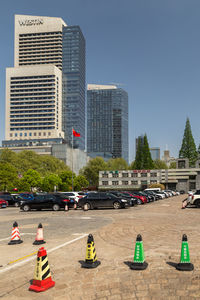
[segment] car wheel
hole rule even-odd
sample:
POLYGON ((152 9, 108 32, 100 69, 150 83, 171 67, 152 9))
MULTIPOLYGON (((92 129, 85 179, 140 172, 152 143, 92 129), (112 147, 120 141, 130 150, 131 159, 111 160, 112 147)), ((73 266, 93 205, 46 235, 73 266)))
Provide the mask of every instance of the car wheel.
POLYGON ((19 203, 17 202, 15 202, 14 206, 17 207, 19 207, 19 203))
POLYGON ((113 208, 116 209, 117 209, 121 208, 121 204, 118 202, 114 202, 113 204, 113 208))
POLYGON ((23 208, 23 210, 27 212, 28 211, 30 210, 30 206, 28 205, 24 205, 23 208))
POLYGON ((198 208, 200 208, 200 200, 196 200, 195 202, 195 206, 198 208))
POLYGON ((86 202, 83 207, 83 210, 86 211, 91 209, 91 204, 87 202, 86 202))
POLYGON ((58 204, 54 204, 52 207, 53 211, 59 211, 60 207, 58 204))
POLYGON ((137 204, 139 205, 143 204, 142 203, 141 199, 137 199, 137 204))

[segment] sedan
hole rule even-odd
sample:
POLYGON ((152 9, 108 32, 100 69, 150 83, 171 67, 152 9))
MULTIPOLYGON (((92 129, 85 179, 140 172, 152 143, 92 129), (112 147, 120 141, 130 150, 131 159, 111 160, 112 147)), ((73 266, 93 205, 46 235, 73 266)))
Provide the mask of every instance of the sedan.
POLYGON ((129 206, 129 201, 120 197, 118 197, 110 193, 106 193, 100 192, 94 193, 92 192, 80 199, 78 204, 79 206, 80 207, 85 210, 99 208, 113 208, 115 209, 124 208, 128 206, 129 206))

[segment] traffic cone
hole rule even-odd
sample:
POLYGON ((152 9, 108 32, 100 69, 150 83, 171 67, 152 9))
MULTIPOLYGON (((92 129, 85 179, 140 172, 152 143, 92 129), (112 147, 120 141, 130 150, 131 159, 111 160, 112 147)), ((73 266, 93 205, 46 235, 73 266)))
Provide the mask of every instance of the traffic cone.
POLYGON ((185 209, 188 204, 187 201, 187 199, 186 199, 182 201, 182 209, 185 209))
POLYGON ((20 238, 20 235, 17 222, 15 221, 13 224, 11 239, 11 241, 7 244, 10 245, 19 244, 23 242, 20 238))
POLYGON ((65 211, 68 211, 69 210, 69 206, 67 205, 65 205, 65 211))
POLYGON ((38 245, 46 243, 44 240, 43 235, 43 227, 41 223, 38 225, 36 237, 34 243, 33 241, 33 245, 38 245))
POLYGON ((195 268, 194 267, 192 263, 190 263, 190 259, 188 243, 186 234, 183 234, 182 238, 182 242, 181 253, 180 263, 177 264, 176 269, 182 271, 191 271, 195 268))
POLYGON ((55 283, 51 278, 50 268, 48 262, 47 253, 43 246, 41 247, 38 252, 37 256, 37 260, 35 269, 34 278, 32 283, 29 288, 30 291, 41 292, 46 290, 54 286, 56 284, 55 283))
POLYGON ((135 262, 131 263, 130 268, 134 270, 143 270, 147 268, 148 264, 149 263, 145 262, 145 257, 143 245, 142 236, 139 234, 138 233, 136 240, 135 250, 134 257, 134 261, 135 262))
POLYGON ((86 257, 85 261, 82 265, 83 268, 96 268, 101 262, 97 260, 95 247, 94 242, 94 240, 92 234, 90 234, 89 233, 87 242, 86 257))

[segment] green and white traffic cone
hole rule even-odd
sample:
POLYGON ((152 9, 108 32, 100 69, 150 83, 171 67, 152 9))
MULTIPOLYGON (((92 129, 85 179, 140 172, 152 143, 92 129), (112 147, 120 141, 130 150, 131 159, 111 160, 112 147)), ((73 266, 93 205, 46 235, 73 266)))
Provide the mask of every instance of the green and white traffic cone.
POLYGON ((145 262, 145 257, 143 245, 142 236, 139 234, 138 233, 136 240, 135 250, 134 257, 134 261, 135 262, 131 263, 130 268, 134 270, 143 270, 147 268, 148 264, 149 263, 145 262))
POLYGON ((181 256, 180 263, 177 264, 176 269, 182 271, 192 271, 194 269, 194 265, 191 263, 190 262, 190 257, 188 243, 186 234, 183 234, 182 239, 181 256))

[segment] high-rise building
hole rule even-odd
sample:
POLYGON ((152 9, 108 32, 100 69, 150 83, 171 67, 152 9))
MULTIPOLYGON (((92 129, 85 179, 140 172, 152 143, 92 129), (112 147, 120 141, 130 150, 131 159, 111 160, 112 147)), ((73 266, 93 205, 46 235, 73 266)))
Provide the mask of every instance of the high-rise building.
POLYGON ((152 160, 160 160, 160 148, 158 147, 153 147, 149 149, 151 150, 150 151, 152 160))
POLYGON ((80 133, 80 137, 74 140, 74 147, 84 150, 85 148, 85 40, 81 30, 79 26, 68 26, 63 28, 63 62, 62 66, 63 76, 63 131, 65 132, 65 136, 69 144, 71 144, 72 127, 80 133))
POLYGON ((3 146, 11 145, 28 145, 27 140, 31 143, 40 143, 45 142, 62 143, 64 137, 70 142, 72 127, 81 133, 81 138, 80 149, 84 149, 85 141, 85 45, 83 36, 79 26, 69 26, 60 18, 23 15, 15 15, 15 34, 14 57, 14 67, 6 69, 6 130, 5 141, 2 142, 3 146), (76 38, 69 38, 70 34, 76 38))
POLYGON ((128 96, 127 92, 120 88, 114 85, 99 85, 89 84, 87 92, 87 151, 89 155, 93 157, 97 156, 101 156, 105 159, 123 157, 128 163, 128 96))

